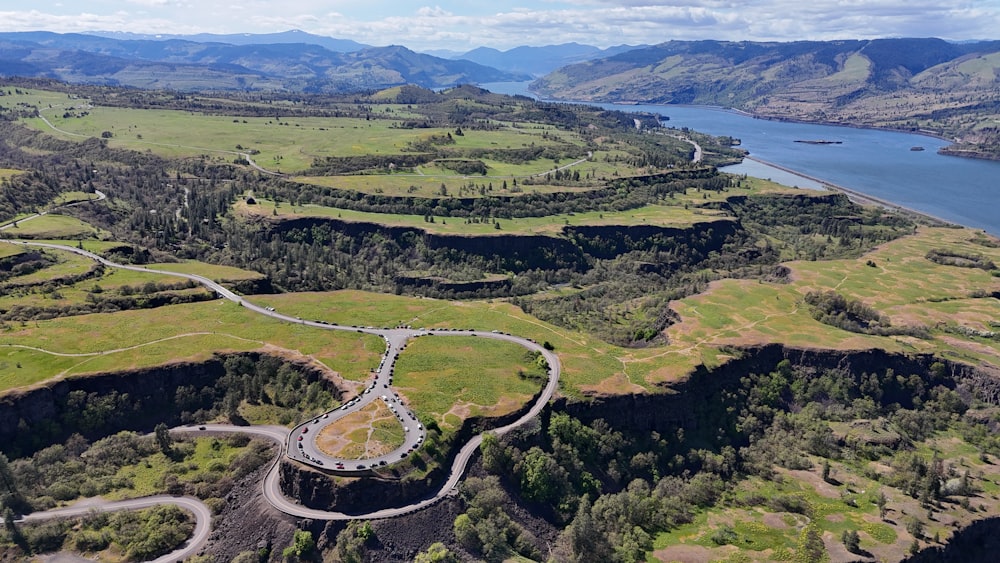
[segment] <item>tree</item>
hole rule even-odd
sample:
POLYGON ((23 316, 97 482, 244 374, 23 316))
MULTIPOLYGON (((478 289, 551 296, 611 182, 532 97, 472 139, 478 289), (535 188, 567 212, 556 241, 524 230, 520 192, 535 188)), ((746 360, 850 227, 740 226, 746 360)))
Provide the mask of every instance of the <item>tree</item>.
POLYGON ((299 559, 310 554, 315 547, 315 542, 310 531, 304 530, 296 530, 294 534, 292 545, 283 550, 282 555, 286 558, 294 557, 299 559))
POLYGON ((845 530, 842 535, 841 539, 846 549, 850 552, 856 554, 860 553, 860 538, 858 532, 854 530, 845 530))
POLYGON ((26 502, 19 491, 18 486, 9 464, 6 456, 0 452, 0 506, 14 510, 22 510, 27 507, 26 502))
POLYGON ((880 490, 877 498, 876 499, 876 504, 879 509, 880 519, 884 520, 886 516, 887 512, 887 498, 884 492, 880 490))
POLYGON ((507 471, 510 461, 510 457, 505 447, 494 433, 488 432, 483 434, 480 446, 483 467, 488 471, 492 473, 499 474, 507 471))
POLYGON ((451 552, 441 542, 435 542, 428 547, 427 551, 419 553, 414 557, 414 563, 458 563, 457 557, 451 552))
POLYGON ((167 425, 161 422, 154 429, 155 439, 162 453, 167 456, 171 455, 173 440, 168 429, 167 425))
POLYGON ((568 485, 568 475, 565 469, 551 456, 536 446, 531 448, 526 454, 523 459, 515 468, 515 472, 519 474, 521 490, 525 498, 531 501, 554 503, 561 497, 568 485))
POLYGON ((814 524, 810 524, 804 528, 799 537, 799 543, 795 558, 796 562, 807 563, 819 563, 828 561, 829 557, 822 539, 820 532, 814 524))
POLYGON ((473 523, 468 514, 463 513, 457 516, 453 524, 453 530, 457 540, 461 545, 471 550, 478 550, 481 546, 477 532, 473 523))
POLYGON ((2 513, 2 517, 6 529, 12 538, 19 536, 19 531, 15 520, 16 516, 13 510, 9 506, 5 506, 2 513))

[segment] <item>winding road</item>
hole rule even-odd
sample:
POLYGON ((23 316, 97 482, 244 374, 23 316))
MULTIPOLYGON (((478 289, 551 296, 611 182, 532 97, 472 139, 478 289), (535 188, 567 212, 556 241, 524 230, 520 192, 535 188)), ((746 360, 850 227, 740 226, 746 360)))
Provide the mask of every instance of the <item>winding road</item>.
MULTIPOLYGON (((448 477, 439 490, 428 498, 402 506, 352 514, 308 508, 283 495, 280 485, 280 460, 287 457, 329 473, 347 476, 371 475, 371 468, 395 463, 422 444, 426 433, 412 412, 400 402, 392 387, 392 377, 396 360, 410 339, 418 337, 474 336, 511 342, 541 354, 549 365, 547 382, 530 408, 519 419, 492 431, 501 436, 526 423, 540 413, 558 388, 561 365, 557 356, 532 340, 495 331, 358 327, 333 324, 318 320, 304 320, 257 305, 208 278, 199 275, 160 270, 143 266, 119 264, 80 248, 56 244, 13 240, 5 240, 12 244, 71 252, 87 257, 108 267, 173 276, 195 281, 225 298, 253 312, 283 321, 325 330, 349 331, 377 335, 385 340, 387 349, 373 381, 364 392, 334 410, 302 423, 290 431, 286 427, 212 425, 177 427, 171 432, 204 433, 245 433, 277 442, 283 451, 273 461, 262 483, 263 496, 277 510, 292 516, 322 520, 380 519, 404 515, 429 506, 448 496, 457 485, 482 441, 482 435, 473 436, 459 451, 454 460, 448 477), (401 424, 409 428, 404 433, 404 443, 393 451, 377 457, 363 460, 338 459, 322 452, 315 444, 315 438, 324 427, 367 406, 378 399, 391 406, 401 424)), ((101 499, 90 499, 66 508, 30 514, 23 521, 38 521, 50 518, 77 516, 95 510, 138 509, 165 503, 176 504, 191 511, 197 518, 195 534, 179 551, 161 557, 158 561, 176 561, 197 553, 207 542, 211 518, 209 509, 197 499, 159 495, 126 501, 108 502, 101 499)), ((41 214, 20 220, 28 220, 41 214)))

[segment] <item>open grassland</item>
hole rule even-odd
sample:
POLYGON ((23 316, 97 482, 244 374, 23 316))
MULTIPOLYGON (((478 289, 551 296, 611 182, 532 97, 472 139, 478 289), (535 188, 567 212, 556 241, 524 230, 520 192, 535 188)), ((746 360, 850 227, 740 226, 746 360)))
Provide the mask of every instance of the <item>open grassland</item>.
POLYGON ((968 498, 970 507, 962 507, 955 496, 938 505, 932 517, 927 518, 928 508, 921 506, 920 501, 895 488, 881 485, 867 476, 892 471, 885 460, 846 459, 831 463, 829 481, 822 478, 822 460, 816 457, 810 470, 779 469, 776 478, 768 480, 757 477, 745 479, 717 506, 697 515, 692 522, 657 536, 649 560, 662 561, 686 560, 697 553, 699 560, 719 560, 738 552, 743 561, 793 561, 804 528, 811 524, 820 532, 829 554, 836 560, 852 559, 840 540, 844 531, 858 531, 861 547, 877 560, 898 560, 904 557, 914 537, 907 529, 907 522, 914 517, 924 521, 921 546, 929 544, 932 537, 946 543, 955 529, 961 529, 979 518, 982 513, 992 514, 997 510, 1000 470, 989 456, 981 457, 978 449, 951 433, 940 432, 914 446, 914 452, 926 459, 943 459, 960 473, 969 472, 972 487, 976 492, 968 498), (877 502, 880 493, 886 496, 886 518, 880 518, 877 502))
POLYGON ((217 352, 255 350, 273 353, 284 357, 315 360, 348 379, 361 380, 377 365, 385 346, 379 337, 339 331, 325 331, 263 317, 227 301, 217 300, 205 302, 107 314, 95 314, 10 324, 0 334, 0 388, 7 389, 26 386, 55 377, 65 377, 90 373, 140 368, 185 361, 203 361, 217 352))
POLYGON ((402 445, 404 441, 404 427, 383 401, 377 400, 323 428, 319 435, 315 437, 318 449, 331 456, 346 459, 368 459, 389 453, 402 445))
MULTIPOLYGON (((878 347, 891 351, 941 352, 971 361, 998 361, 1000 341, 961 334, 948 328, 959 326, 986 332, 1000 320, 1000 301, 984 296, 1000 290, 1000 279, 981 269, 939 265, 925 258, 929 249, 978 252, 1000 263, 1000 249, 969 242, 975 234, 969 229, 921 229, 918 234, 889 243, 858 259, 790 263, 791 283, 779 284, 742 280, 714 281, 707 292, 672 303, 682 320, 666 330, 671 344, 658 348, 627 349, 609 345, 586 334, 542 322, 504 301, 457 302, 348 291, 254 296, 254 301, 289 315, 347 325, 493 329, 553 343, 563 363, 562 393, 578 397, 593 393, 649 392, 657 385, 685 376, 697 365, 716 366, 728 360, 729 346, 779 342, 792 346, 855 349, 878 347), (834 289, 850 299, 859 299, 890 317, 894 326, 926 326, 932 337, 925 339, 908 336, 873 336, 849 332, 815 321, 803 299, 808 291, 834 289)), ((75 358, 8 346, 1 375, 3 388, 18 387, 57 376, 153 365, 170 361, 206 358, 215 350, 271 349, 277 352, 312 356, 352 380, 363 380, 384 349, 378 338, 320 330, 255 316, 233 304, 218 301, 157 309, 58 319, 8 327, 0 339, 1 343, 31 346, 51 352, 98 354, 75 358)), ((107 285, 133 283, 132 273, 109 273, 107 285)), ((83 261, 74 265, 79 271, 90 265, 83 261)), ((85 296, 88 284, 75 289, 85 296)))
MULTIPOLYGON (((624 372, 626 359, 635 354, 645 358, 660 350, 626 350, 603 342, 589 335, 548 324, 526 314, 519 308, 503 301, 480 301, 464 302, 394 296, 349 290, 338 291, 254 296, 255 302, 275 307, 281 313, 340 324, 385 327, 408 325, 413 327, 497 330, 535 339, 539 342, 549 341, 555 348, 562 363, 562 392, 576 396, 606 380, 623 381, 629 378, 624 372)), ((616 392, 642 391, 643 387, 625 385, 616 392)), ((684 357, 685 366, 679 372, 686 373, 695 366, 684 357)), ((657 362, 673 361, 673 357, 662 357, 657 362)), ((451 337, 444 337, 441 341, 452 342, 451 337)), ((636 379, 638 383, 645 384, 641 376, 636 379)))
POLYGON ((513 343, 475 337, 444 337, 432 336, 413 339, 396 363, 394 386, 420 416, 431 417, 444 427, 457 431, 456 418, 463 420, 472 416, 497 417, 516 411, 541 389, 546 377, 525 349, 513 343))
POLYGON ((889 243, 857 259, 790 263, 791 283, 779 285, 742 280, 725 280, 713 283, 707 292, 674 303, 673 307, 684 320, 666 331, 676 347, 685 347, 694 352, 700 345, 749 345, 779 342, 793 346, 850 349, 878 347, 891 351, 934 352, 954 355, 976 363, 986 359, 996 364, 1000 358, 1000 340, 962 336, 943 331, 950 324, 982 331, 990 330, 991 322, 1000 322, 1000 301, 989 295, 1000 290, 1000 279, 981 269, 941 265, 926 259, 927 251, 937 249, 980 254, 1000 262, 1000 250, 972 243, 973 231, 966 229, 921 228, 918 234, 889 243), (849 332, 816 322, 803 299, 808 291, 835 290, 849 299, 856 299, 888 316, 894 326, 927 327, 932 335, 929 339, 901 336, 881 337, 849 332))
POLYGON ((30 273, 16 276, 7 281, 7 285, 27 285, 40 284, 54 280, 79 276, 86 274, 96 267, 96 263, 89 258, 67 251, 46 249, 45 254, 54 259, 54 264, 30 273))
POLYGON ((20 170, 3 168, 0 168, 0 180, 7 179, 18 175, 24 173, 20 170))
POLYGON ((4 95, 0 96, 0 107, 11 109, 21 109, 32 107, 59 109, 64 111, 75 106, 88 105, 86 101, 65 93, 38 89, 7 87, 1 90, 4 95))
MULTIPOLYGON (((208 155, 217 160, 236 160, 240 154, 249 154, 258 165, 273 171, 292 174, 309 169, 315 161, 330 157, 402 154, 451 136, 443 148, 450 152, 554 146, 578 147, 581 160, 542 158, 514 164, 485 155, 475 158, 487 166, 486 176, 462 176, 439 160, 416 168, 412 173, 376 176, 299 177, 300 181, 376 194, 437 196, 443 182, 454 195, 464 183, 495 184, 493 195, 508 193, 500 191, 503 180, 530 179, 537 185, 522 186, 522 191, 510 190, 509 194, 537 192, 574 191, 591 188, 613 178, 655 172, 631 163, 631 154, 616 141, 606 138, 586 140, 578 133, 536 123, 491 121, 492 130, 467 129, 460 134, 451 128, 402 128, 403 121, 425 119, 400 105, 376 106, 373 112, 379 119, 336 117, 257 117, 212 115, 176 110, 118 108, 94 106, 64 94, 38 91, 28 95, 6 97, 7 105, 27 104, 38 109, 44 118, 27 118, 24 122, 39 130, 65 139, 106 138, 112 146, 152 152, 167 157, 196 157, 208 155), (576 186, 548 185, 542 177, 556 168, 579 172, 581 182, 576 186)), ((476 102, 454 101, 459 105, 476 106, 476 102)), ((474 190, 466 196, 475 197, 479 192, 474 190)), ((272 105, 267 110, 281 112, 272 105)))
POLYGON ((708 209, 692 209, 679 205, 650 205, 622 212, 593 212, 507 219, 498 219, 499 229, 492 223, 471 223, 462 218, 446 217, 435 217, 432 223, 423 216, 364 212, 312 205, 298 205, 280 204, 276 210, 272 201, 256 200, 258 204, 248 205, 242 201, 237 203, 235 209, 239 214, 253 214, 268 217, 296 218, 307 217, 335 218, 350 222, 373 223, 391 226, 410 227, 437 234, 470 235, 487 236, 501 234, 535 235, 539 234, 559 235, 566 226, 646 225, 686 227, 696 223, 730 219, 723 211, 708 209))
MULTIPOLYGON (((759 194, 802 192, 767 180, 748 178, 740 180, 740 186, 732 186, 720 192, 690 188, 684 193, 655 204, 620 212, 591 212, 507 219, 499 219, 500 230, 492 223, 468 223, 465 219, 435 216, 432 223, 425 216, 363 212, 310 204, 300 205, 279 202, 277 207, 273 201, 255 198, 256 203, 250 206, 243 200, 236 201, 234 208, 238 214, 288 218, 312 217, 333 218, 349 221, 418 228, 431 233, 442 234, 492 235, 499 234, 559 234, 565 226, 621 226, 644 225, 685 227, 697 223, 730 219, 724 211, 702 206, 721 202, 731 197, 759 194)), ((376 176, 366 176, 362 178, 380 178, 376 176)))
POLYGON ((3 236, 7 238, 40 239, 65 239, 98 238, 109 234, 87 223, 73 217, 55 214, 47 214, 16 222, 16 226, 12 225, 3 230, 3 236))
POLYGON ((54 273, 44 269, 29 276, 15 276, 0 285, 0 311, 8 311, 16 306, 49 308, 64 307, 83 304, 90 300, 116 295, 134 295, 149 297, 158 293, 161 288, 173 294, 196 293, 207 293, 201 286, 180 289, 185 281, 169 275, 105 268, 102 275, 87 278, 76 283, 54 286, 53 278, 42 275, 54 273), (23 279, 27 277, 34 278, 36 283, 49 282, 44 284, 27 287, 23 279), (156 284, 155 289, 147 284, 156 284))
MULTIPOLYGON (((434 136, 443 137, 453 132, 450 128, 404 129, 396 120, 323 117, 254 117, 211 115, 175 110, 116 108, 95 106, 83 108, 84 102, 54 95, 38 107, 52 127, 39 118, 26 119, 27 123, 39 130, 70 139, 101 136, 107 131, 111 145, 143 151, 148 150, 167 157, 189 157, 207 154, 229 155, 234 158, 241 152, 254 151, 254 160, 265 168, 285 172, 301 171, 310 167, 314 160, 330 156, 351 156, 402 153, 414 143, 420 143, 434 136)), ((513 127, 490 131, 467 131, 462 136, 454 135, 451 147, 459 149, 506 148, 553 145, 559 142, 582 143, 576 133, 562 132, 559 138, 548 135, 553 129, 540 127, 513 127)), ((530 167, 523 174, 544 172, 530 167)))
POLYGON ((380 174, 337 176, 296 176, 292 180, 302 183, 379 195, 406 197, 442 198, 451 196, 466 197, 511 196, 535 193, 581 193, 595 189, 590 186, 573 186, 545 184, 542 178, 528 184, 522 182, 515 191, 512 176, 463 176, 452 173, 439 175, 417 174, 380 174), (479 186, 486 186, 482 194, 479 190, 479 186), (506 189, 502 188, 505 182, 509 185, 506 189))
POLYGON ((9 257, 19 255, 25 252, 26 248, 20 245, 18 245, 0 242, 0 259, 9 257))

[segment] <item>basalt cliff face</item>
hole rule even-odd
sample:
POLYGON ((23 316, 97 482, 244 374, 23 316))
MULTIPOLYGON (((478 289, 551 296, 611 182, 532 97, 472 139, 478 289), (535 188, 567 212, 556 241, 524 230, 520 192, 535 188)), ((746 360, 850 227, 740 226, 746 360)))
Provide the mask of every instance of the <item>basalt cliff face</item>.
MULTIPOLYGON (((63 442, 72 434, 79 433, 92 440, 123 430, 151 431, 155 425, 163 422, 171 426, 189 422, 190 416, 199 409, 211 410, 224 394, 224 390, 216 389, 216 383, 225 373, 225 361, 228 356, 219 354, 203 362, 186 362, 120 372, 100 373, 43 383, 31 388, 12 391, 0 397, 0 450, 10 457, 26 455, 52 444, 63 442), (193 392, 179 393, 179 388, 193 392)), ((307 381, 328 380, 320 369, 304 362, 292 362, 304 375, 307 381)), ((255 362, 262 356, 257 353, 245 353, 255 362)), ((342 392, 331 384, 334 395, 342 392)))
POLYGON ((393 226, 328 218, 295 218, 272 222, 270 228, 273 235, 286 239, 310 243, 328 238, 328 233, 337 232, 357 239, 377 235, 396 242, 402 249, 423 247, 431 251, 441 250, 464 254, 483 263, 492 265, 496 271, 521 272, 534 269, 551 270, 566 268, 578 271, 588 270, 593 259, 609 259, 631 252, 656 248, 665 251, 682 248, 702 256, 720 249, 729 237, 743 231, 739 222, 726 220, 696 223, 683 228, 645 225, 564 226, 560 235, 512 234, 501 233, 479 236, 449 235, 430 232, 418 228, 393 226))
MULTIPOLYGON (((740 379, 750 373, 769 373, 784 359, 797 367, 841 370, 845 377, 857 377, 864 373, 876 373, 891 369, 897 373, 926 377, 934 363, 942 363, 949 374, 939 383, 952 388, 961 387, 994 404, 1000 403, 1000 372, 988 367, 977 367, 945 361, 930 354, 912 355, 896 354, 877 349, 848 351, 790 348, 777 344, 741 349, 737 357, 714 369, 699 366, 690 376, 682 381, 664 385, 664 394, 594 395, 588 401, 573 401, 562 397, 553 403, 552 410, 563 410, 587 423, 602 418, 618 430, 667 433, 683 427, 686 433, 714 429, 706 427, 715 421, 706 419, 706 413, 713 411, 713 398, 724 390, 737 388, 741 384, 740 379)), ((912 406, 912 397, 900 394, 883 396, 883 402, 912 406)))

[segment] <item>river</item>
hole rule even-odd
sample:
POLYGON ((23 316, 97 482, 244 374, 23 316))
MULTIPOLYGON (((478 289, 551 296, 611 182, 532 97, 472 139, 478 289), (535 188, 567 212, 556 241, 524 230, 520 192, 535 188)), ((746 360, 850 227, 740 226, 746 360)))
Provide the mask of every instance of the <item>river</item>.
MULTIPOLYGON (((1000 162, 970 159, 940 155, 936 150, 947 145, 946 141, 921 135, 879 130, 764 120, 717 108, 667 105, 629 105, 595 104, 604 107, 628 111, 649 111, 669 117, 668 126, 678 128, 685 127, 713 135, 727 135, 741 140, 741 146, 756 158, 917 211, 955 223, 984 230, 1000 237, 1000 162), (795 140, 817 140, 840 141, 840 144, 796 144, 795 140), (918 145, 926 150, 913 151, 918 145)), ((745 167, 733 170, 801 187, 815 187, 814 183, 798 177, 782 174, 775 169, 746 162, 745 167)), ((528 95, 527 83, 497 83, 482 85, 494 92, 528 95)))

